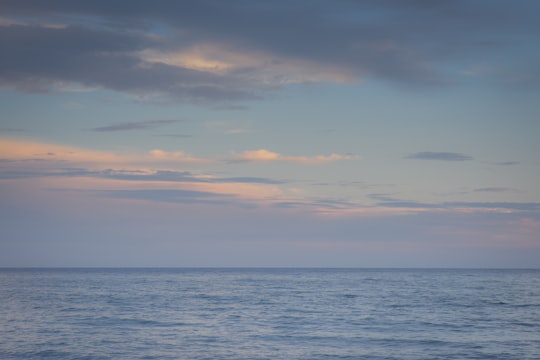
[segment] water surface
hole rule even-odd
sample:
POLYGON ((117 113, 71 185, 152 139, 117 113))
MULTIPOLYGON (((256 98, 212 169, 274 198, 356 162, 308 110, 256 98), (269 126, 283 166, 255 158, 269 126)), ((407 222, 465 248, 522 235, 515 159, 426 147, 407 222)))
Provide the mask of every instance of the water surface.
POLYGON ((540 355, 540 270, 528 270, 271 269, 0 269, 0 359, 357 359, 538 359, 540 355))

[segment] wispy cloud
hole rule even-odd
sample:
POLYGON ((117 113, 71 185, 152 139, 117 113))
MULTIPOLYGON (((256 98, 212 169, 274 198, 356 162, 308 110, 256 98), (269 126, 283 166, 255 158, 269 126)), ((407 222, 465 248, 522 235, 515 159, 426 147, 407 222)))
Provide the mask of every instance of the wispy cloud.
POLYGON ((0 128, 0 132, 14 133, 23 132, 26 130, 19 128, 1 127, 0 128))
POLYGON ((534 202, 449 202, 442 205, 455 208, 472 208, 479 209, 498 210, 521 211, 540 211, 540 203, 534 202))
POLYGON ((68 167, 87 167, 92 166, 93 169, 106 168, 112 165, 123 166, 128 169, 141 167, 141 165, 162 166, 167 164, 194 163, 208 163, 215 160, 209 159, 199 158, 182 151, 167 151, 156 149, 149 152, 122 152, 100 151, 75 147, 44 143, 27 140, 0 139, 0 158, 7 160, 15 160, 20 162, 29 160, 46 162, 50 164, 55 163, 55 166, 68 167))
POLYGON ((133 130, 145 130, 154 129, 164 125, 168 125, 180 122, 180 120, 149 120, 151 121, 131 122, 123 123, 105 126, 93 128, 92 130, 98 132, 128 131, 133 130))
POLYGON ((501 166, 511 166, 518 165, 521 163, 518 161, 504 161, 500 162, 494 162, 490 164, 501 166))
MULTIPOLYGON (((155 150, 150 153, 136 153, 120 154, 25 141, 0 139, 0 180, 8 180, 18 179, 39 182, 41 187, 48 187, 52 189, 94 190, 129 189, 136 190, 141 187, 159 190, 184 190, 234 196, 241 200, 242 204, 282 195, 281 186, 289 181, 258 176, 217 176, 205 171, 197 172, 169 170, 171 166, 176 167, 181 163, 213 165, 212 160, 197 158, 183 152, 167 152, 160 150, 155 150)), ((151 200, 151 194, 141 193, 140 199, 151 200)))
POLYGON ((495 193, 508 192, 515 191, 514 189, 506 187, 485 187, 481 188, 478 188, 473 190, 473 192, 491 192, 495 193))
POLYGON ((466 161, 473 160, 473 157, 465 154, 452 152, 432 152, 429 151, 425 152, 420 152, 414 153, 404 157, 408 159, 429 160, 450 161, 466 161))
MULTIPOLYGON (((331 216, 378 216, 435 212, 464 213, 540 213, 540 204, 536 202, 499 201, 495 202, 430 202, 401 199, 392 193, 380 192, 368 194, 365 198, 351 199, 337 196, 316 197, 311 194, 296 191, 290 184, 295 181, 256 176, 215 176, 208 170, 198 172, 170 170, 180 164, 203 164, 219 166, 219 162, 214 159, 197 158, 181 151, 169 152, 158 150, 141 154, 117 154, 28 141, 0 139, 0 179, 7 181, 14 179, 26 179, 39 182, 45 188, 83 190, 104 190, 103 195, 108 197, 129 198, 151 201, 183 203, 236 203, 240 206, 253 205, 307 210, 314 213, 331 216), (116 191, 128 189, 132 192, 116 191)), ((288 156, 267 150, 261 149, 236 154, 228 160, 262 163, 280 161, 296 163, 316 164, 331 161, 358 159, 357 156, 332 155, 328 156, 288 156)), ((480 187, 471 192, 502 193, 514 191, 507 187, 480 187)), ((366 186, 363 182, 354 182, 343 185, 366 186)))
POLYGON ((225 131, 225 134, 230 135, 241 134, 248 133, 252 132, 252 130, 244 128, 233 128, 235 129, 230 129, 225 131))
POLYGON ((262 162, 277 161, 292 162, 306 164, 317 164, 330 162, 344 160, 358 160, 362 158, 359 155, 349 154, 344 155, 338 154, 307 156, 288 156, 264 149, 260 149, 258 150, 250 150, 237 154, 233 154, 227 161, 232 163, 247 162, 262 162))
POLYGON ((38 160, 79 163, 83 162, 88 163, 100 163, 104 164, 117 163, 129 163, 129 156, 117 154, 111 152, 83 149, 75 147, 44 143, 27 140, 0 139, 0 155, 3 159, 18 160, 38 160))
POLYGON ((232 195, 209 192, 189 190, 169 189, 137 189, 135 190, 96 190, 92 192, 98 195, 111 198, 139 200, 174 203, 189 204, 223 204, 229 205, 234 204, 232 195))
MULTIPOLYGON (((385 196, 385 194, 373 194, 369 197, 380 201, 377 206, 396 208, 426 210, 451 211, 465 212, 469 211, 473 212, 476 210, 480 211, 499 212, 530 211, 535 212, 540 211, 540 203, 534 202, 477 202, 471 201, 430 203, 411 200, 401 200, 394 198, 385 196)), ((486 191, 507 191, 506 189, 500 188, 486 188, 486 191)))
POLYGON ((169 161, 187 162, 194 163, 202 163, 212 161, 207 159, 202 158, 198 158, 191 155, 182 151, 166 151, 158 149, 153 149, 155 150, 150 151, 150 155, 153 159, 169 161))
MULTIPOLYGON (((63 167, 77 167, 77 164, 92 163, 103 168, 113 164, 122 164, 131 168, 145 164, 149 165, 189 163, 196 164, 209 164, 218 162, 218 157, 203 158, 194 156, 184 151, 168 151, 160 149, 154 149, 147 153, 127 153, 123 154, 112 152, 98 151, 38 142, 0 139, 0 148, 1 158, 5 160, 16 160, 20 161, 35 160, 66 162, 63 167), (67 165, 71 163, 75 166, 67 165)), ((307 156, 288 156, 267 150, 258 150, 235 153, 223 160, 229 163, 252 162, 269 162, 276 161, 306 164, 318 164, 346 160, 357 160, 362 157, 350 154, 342 155, 338 154, 307 156)))
POLYGON ((400 200, 396 198, 389 195, 391 194, 381 193, 375 193, 371 194, 368 194, 367 196, 368 198, 380 201, 389 202, 395 202, 400 200))
POLYGON ((248 133, 254 132, 253 131, 250 126, 247 122, 235 121, 213 121, 205 123, 205 126, 211 130, 221 132, 227 135, 232 135, 248 133))
POLYGON ((193 135, 185 134, 157 134, 152 136, 159 137, 163 137, 180 138, 191 138, 192 136, 193 135))
POLYGON ((108 169, 101 171, 80 172, 80 169, 71 169, 66 175, 81 173, 80 175, 123 180, 153 182, 158 181, 184 183, 207 183, 211 184, 230 183, 261 184, 283 184, 287 182, 269 178, 257 177, 221 177, 209 175, 198 175, 191 172, 185 171, 157 170, 122 170, 108 169))
POLYGON ((97 172, 81 173, 84 175, 123 180, 153 182, 157 181, 172 182, 207 183, 212 183, 216 184, 223 183, 236 183, 259 184, 283 184, 287 182, 286 181, 260 177, 220 177, 208 175, 197 175, 191 172, 185 171, 157 170, 153 171, 147 170, 138 170, 132 171, 109 169, 97 172))

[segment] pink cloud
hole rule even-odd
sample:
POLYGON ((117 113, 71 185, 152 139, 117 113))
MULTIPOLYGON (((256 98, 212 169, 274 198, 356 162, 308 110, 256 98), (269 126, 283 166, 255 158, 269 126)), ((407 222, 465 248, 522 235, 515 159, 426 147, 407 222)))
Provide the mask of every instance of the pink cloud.
POLYGON ((239 154, 233 155, 233 162, 252 161, 280 161, 307 164, 317 164, 330 162, 344 160, 357 160, 362 158, 358 155, 351 155, 349 154, 345 155, 337 154, 309 156, 287 156, 271 151, 264 149, 255 150, 245 151, 239 154))

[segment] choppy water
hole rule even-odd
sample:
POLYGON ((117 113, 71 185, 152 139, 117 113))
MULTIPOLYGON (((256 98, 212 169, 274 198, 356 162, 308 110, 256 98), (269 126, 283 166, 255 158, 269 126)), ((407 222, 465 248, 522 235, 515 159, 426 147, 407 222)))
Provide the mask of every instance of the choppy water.
POLYGON ((272 269, 4 269, 0 271, 0 359, 365 359, 540 359, 540 270, 456 270, 272 269))

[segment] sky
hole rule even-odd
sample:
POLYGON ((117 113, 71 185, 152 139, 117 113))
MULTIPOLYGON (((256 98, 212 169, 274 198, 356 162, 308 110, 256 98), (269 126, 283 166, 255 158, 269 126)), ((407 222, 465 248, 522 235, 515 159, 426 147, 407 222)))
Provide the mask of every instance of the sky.
POLYGON ((182 1, 165 0, 141 1, 2 0, 0 8, 0 267, 444 267, 540 267, 540 21, 540 2, 533 0, 404 1, 400 0, 182 1))

